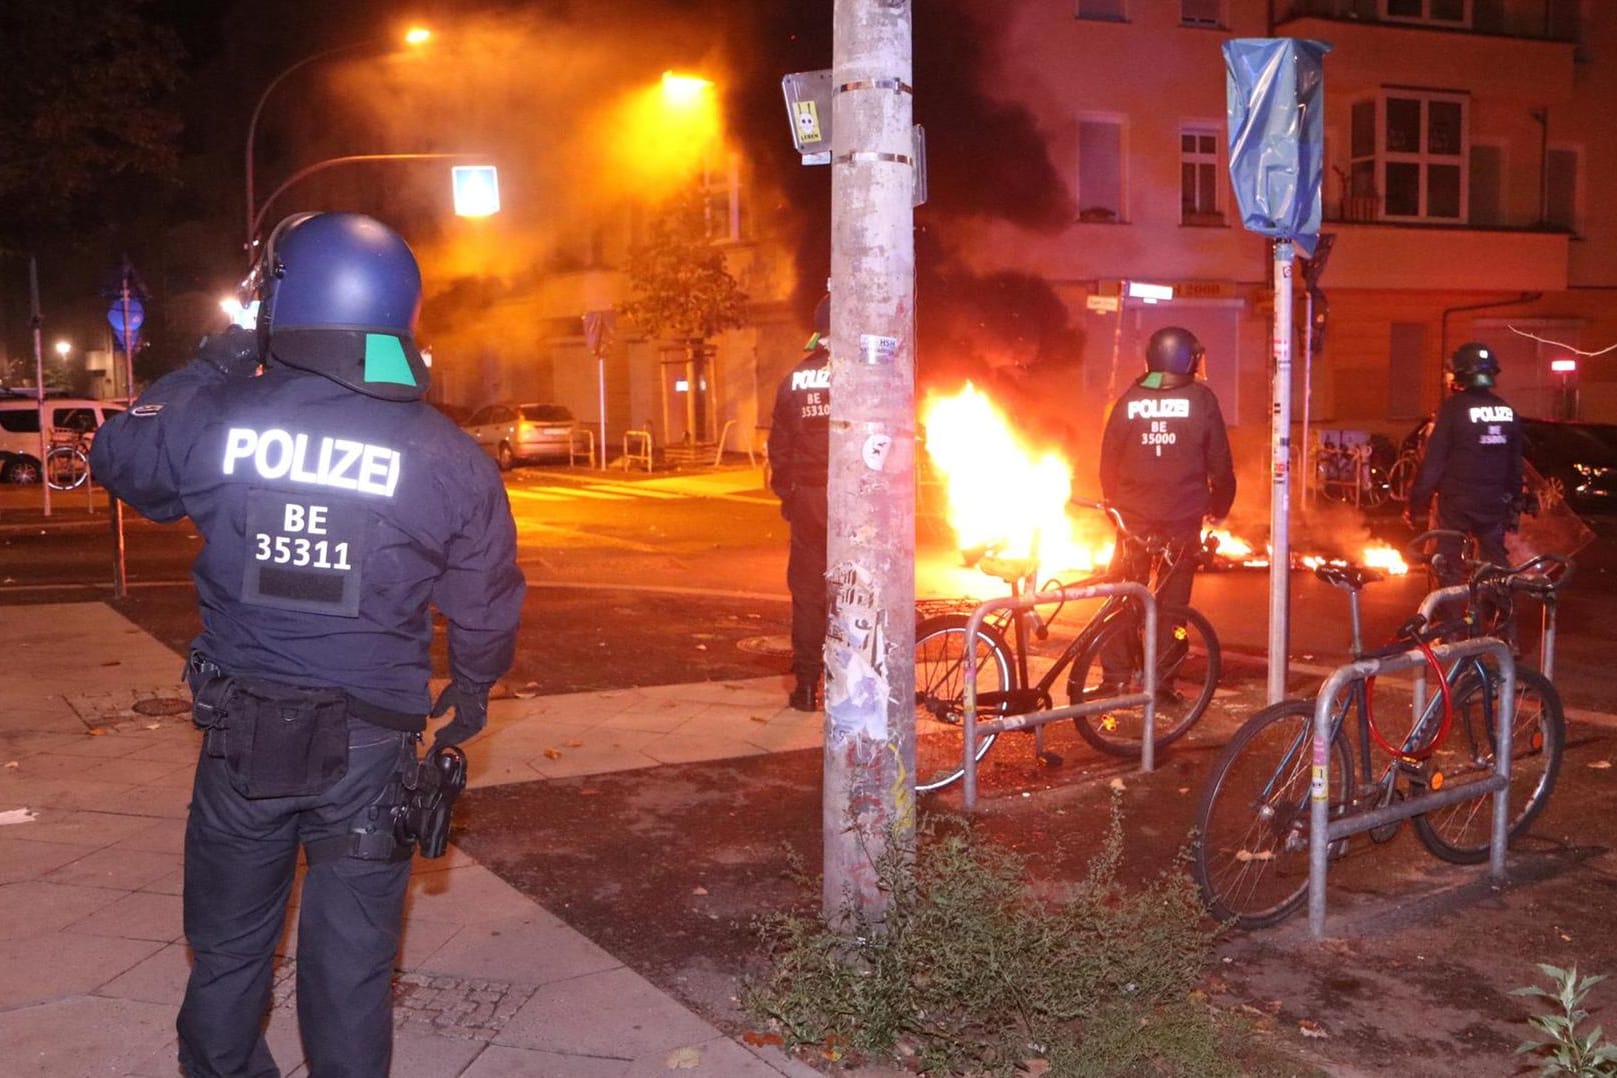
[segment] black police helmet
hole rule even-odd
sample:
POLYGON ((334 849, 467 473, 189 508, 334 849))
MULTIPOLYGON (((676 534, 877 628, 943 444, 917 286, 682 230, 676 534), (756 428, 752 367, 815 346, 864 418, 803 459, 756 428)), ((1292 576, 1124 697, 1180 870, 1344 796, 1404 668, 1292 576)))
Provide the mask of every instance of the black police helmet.
POLYGON ((1191 376, 1195 374, 1204 353, 1203 347, 1194 335, 1186 329, 1171 326, 1157 330, 1151 337, 1146 350, 1146 362, 1148 370, 1172 375, 1191 376))
POLYGON ((1455 350, 1449 363, 1454 381, 1463 386, 1492 386, 1501 369, 1496 354, 1487 345, 1477 342, 1467 342, 1455 350))
POLYGON ((267 365, 279 363, 322 375, 360 393, 387 400, 417 400, 426 393, 428 372, 413 337, 421 296, 421 274, 410 248, 396 232, 370 217, 352 213, 303 213, 286 218, 272 232, 258 270, 258 335, 267 365))
POLYGON ((830 296, 829 292, 820 299, 815 309, 813 317, 813 333, 804 346, 804 352, 810 351, 823 346, 830 329, 830 296))

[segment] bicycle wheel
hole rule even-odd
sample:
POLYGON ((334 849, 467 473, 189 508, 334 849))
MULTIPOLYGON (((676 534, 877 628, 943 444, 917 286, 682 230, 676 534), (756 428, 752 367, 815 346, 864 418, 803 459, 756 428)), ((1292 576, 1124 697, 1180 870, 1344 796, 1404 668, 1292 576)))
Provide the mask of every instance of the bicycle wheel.
POLYGON ((1361 507, 1369 509, 1377 508, 1389 498, 1389 487, 1386 474, 1380 466, 1366 463, 1360 475, 1361 487, 1359 494, 1359 503, 1361 507))
MULTIPOLYGON (((1158 750, 1183 736, 1201 716, 1211 700, 1221 671, 1221 648, 1209 621, 1193 608, 1160 607, 1159 628, 1158 682, 1153 743, 1158 750)), ((1128 613, 1107 620, 1075 661, 1068 681, 1069 703, 1076 704, 1105 695, 1143 691, 1143 645, 1138 608, 1131 605, 1128 613), (1102 658, 1110 652, 1116 662, 1127 664, 1120 687, 1103 667, 1102 658)), ((1079 733, 1098 750, 1118 756, 1139 757, 1144 739, 1144 706, 1136 706, 1076 717, 1073 721, 1079 733)))
MULTIPOLYGON (((1549 799, 1560 766, 1565 736, 1565 721, 1561 702, 1551 682, 1535 669, 1517 667, 1512 735, 1508 838, 1513 839, 1524 833, 1549 799)), ((1428 760, 1426 774, 1439 774, 1444 789, 1486 778, 1494 771, 1500 674, 1489 668, 1486 682, 1471 665, 1453 690, 1454 724, 1447 737, 1428 760)), ((1413 817, 1416 831, 1424 845, 1437 857, 1456 864, 1475 864, 1487 860, 1493 819, 1493 797, 1481 796, 1413 817)))
POLYGON ((75 489, 82 485, 89 474, 88 461, 83 451, 73 446, 55 446, 47 451, 44 472, 46 481, 52 489, 65 491, 75 489))
MULTIPOLYGON (((958 781, 964 774, 964 666, 967 617, 963 615, 942 615, 925 620, 918 626, 915 653, 916 698, 915 791, 928 792, 958 781)), ((999 631, 985 624, 976 640, 977 692, 1005 692, 1012 684, 1011 652, 999 631)), ((995 734, 978 737, 976 758, 980 761, 995 741, 995 734)))
MULTIPOLYGON (((1213 918, 1249 929, 1277 924, 1301 905, 1307 893, 1310 855, 1310 794, 1314 703, 1294 698, 1265 708, 1246 722, 1227 745, 1209 775, 1198 808, 1192 846, 1192 869, 1204 902, 1213 918)), ((1331 817, 1340 816, 1351 801, 1354 781, 1351 750, 1340 728, 1333 737, 1329 795, 1331 817)))
POLYGON ((1411 456, 1400 456, 1393 464, 1387 474, 1388 496, 1395 501, 1407 503, 1418 465, 1417 459, 1411 456))

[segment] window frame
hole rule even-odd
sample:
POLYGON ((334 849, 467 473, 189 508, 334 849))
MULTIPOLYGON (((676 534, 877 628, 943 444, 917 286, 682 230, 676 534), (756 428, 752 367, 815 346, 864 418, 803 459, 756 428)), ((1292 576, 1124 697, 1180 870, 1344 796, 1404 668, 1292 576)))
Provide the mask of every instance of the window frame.
POLYGON ((1431 11, 1434 0, 1419 0, 1422 11, 1420 15, 1407 15, 1393 14, 1390 9, 1394 0, 1379 0, 1378 8, 1381 19, 1388 22, 1453 29, 1470 29, 1474 26, 1475 10, 1474 0, 1459 0, 1463 5, 1463 15, 1457 20, 1437 17, 1432 15, 1431 11))
POLYGON ((1127 114, 1107 112, 1083 112, 1076 115, 1074 132, 1075 176, 1074 189, 1081 223, 1129 224, 1129 180, 1128 169, 1129 147, 1129 124, 1127 114), (1088 212, 1085 203, 1084 167, 1082 145, 1082 127, 1086 124, 1108 125, 1117 129, 1117 169, 1115 177, 1118 207, 1097 207, 1113 210, 1114 216, 1109 220, 1094 218, 1086 220, 1083 215, 1088 212))
POLYGON ((1114 0, 1117 14, 1086 13, 1083 9, 1085 0, 1074 0, 1074 18, 1088 21, 1121 23, 1129 21, 1129 0, 1114 0))
POLYGON ((1201 4, 1211 4, 1215 10, 1210 20, 1206 18, 1187 14, 1186 6, 1196 0, 1180 0, 1179 26, 1188 28, 1214 30, 1223 30, 1228 28, 1228 0, 1200 0, 1201 4))
POLYGON ((1365 161, 1371 162, 1378 209, 1377 219, 1387 222, 1462 225, 1469 222, 1469 199, 1471 134, 1470 129, 1470 95, 1460 92, 1399 87, 1383 87, 1371 98, 1362 98, 1352 103, 1351 109, 1373 102, 1374 110, 1373 146, 1368 156, 1360 153, 1350 137, 1349 150, 1350 178, 1365 161), (1419 147, 1414 150, 1392 150, 1387 148, 1389 104, 1393 101, 1415 101, 1420 105, 1418 127, 1419 147), (1430 107, 1434 102, 1459 106, 1459 145, 1454 154, 1433 153, 1427 146, 1430 134, 1430 107), (1415 165, 1420 169, 1416 213, 1395 213, 1389 208, 1388 165, 1415 165), (1458 170, 1457 212, 1454 216, 1432 214, 1430 207, 1430 173, 1434 166, 1452 166, 1458 170))
POLYGON ((1228 224, 1225 207, 1224 186, 1219 179, 1225 168, 1225 148, 1221 137, 1222 128, 1217 122, 1197 120, 1183 120, 1178 127, 1181 198, 1180 203, 1180 225, 1192 227, 1216 227, 1228 224), (1199 206, 1199 185, 1196 209, 1187 210, 1185 195, 1185 168, 1188 164, 1200 168, 1210 168, 1212 176, 1212 204, 1211 208, 1199 206), (1213 145, 1210 156, 1199 148, 1188 152, 1183 145, 1187 137, 1198 139, 1210 138, 1213 145))

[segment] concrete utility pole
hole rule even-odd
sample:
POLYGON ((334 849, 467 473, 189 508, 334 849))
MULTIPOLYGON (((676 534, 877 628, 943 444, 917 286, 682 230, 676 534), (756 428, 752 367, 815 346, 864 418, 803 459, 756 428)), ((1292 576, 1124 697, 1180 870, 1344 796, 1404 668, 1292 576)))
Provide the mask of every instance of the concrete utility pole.
POLYGON ((916 180, 912 126, 912 13, 909 0, 835 0, 832 76, 831 421, 828 487, 828 625, 823 807, 824 913, 835 922, 850 908, 878 922, 886 908, 874 868, 891 843, 907 846, 914 832, 914 272, 913 202, 916 180))

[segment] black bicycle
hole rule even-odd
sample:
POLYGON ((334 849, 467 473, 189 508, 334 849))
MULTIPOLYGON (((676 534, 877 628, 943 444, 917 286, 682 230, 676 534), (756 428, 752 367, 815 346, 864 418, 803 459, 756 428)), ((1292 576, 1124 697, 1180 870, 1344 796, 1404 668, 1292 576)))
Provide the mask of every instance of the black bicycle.
MULTIPOLYGON (((1029 667, 1030 637, 1043 640, 1065 603, 1047 611, 1002 609, 985 618, 975 641, 978 714, 988 719, 1052 709, 1052 691, 1065 673, 1068 702, 1074 704, 1143 691, 1144 651, 1142 603, 1133 597, 1109 596, 1036 682, 1029 667)), ((926 618, 918 624, 916 650, 916 790, 923 793, 946 786, 964 777, 964 669, 968 614, 952 612, 926 618)), ((1221 670, 1221 647, 1208 619, 1191 607, 1158 607, 1158 653, 1153 745, 1159 750, 1183 736, 1203 714, 1213 696, 1221 670)), ((1144 746, 1144 707, 1136 705, 1073 718, 1078 732, 1100 752, 1138 758, 1144 746)), ((1181 560, 1204 558, 1207 547, 1130 532, 1117 512, 1093 502, 1074 503, 1109 512, 1120 544, 1139 544, 1150 557, 1157 592, 1181 560)), ((1057 580, 1035 588, 1036 563, 1030 559, 1006 559, 988 554, 979 558, 977 568, 1008 583, 1011 601, 1037 593, 1117 581, 1119 577, 1110 569, 1066 585, 1057 580)), ((976 758, 981 760, 995 742, 994 733, 977 737, 976 758)))
MULTIPOLYGON (((1348 593, 1354 660, 1422 650, 1436 679, 1433 693, 1406 734, 1387 736, 1375 716, 1374 678, 1356 678, 1332 704, 1328 801, 1330 817, 1337 818, 1486 778, 1494 773, 1502 675, 1484 656, 1463 657, 1444 667, 1431 650, 1436 643, 1501 632, 1519 593, 1550 599, 1570 580, 1571 563, 1549 554, 1514 568, 1474 566, 1466 611, 1460 617, 1428 625, 1420 616, 1405 623, 1389 647, 1365 651, 1360 637, 1360 591, 1382 574, 1362 567, 1320 566, 1315 575, 1348 593), (1377 748, 1388 759, 1378 775, 1373 762, 1377 748)), ((1315 701, 1292 699, 1265 708, 1240 727, 1210 772, 1198 808, 1192 868, 1206 906, 1215 918, 1246 928, 1267 927, 1287 917, 1305 901, 1309 876, 1310 802, 1315 701)), ((1550 680, 1532 668, 1516 665, 1512 729, 1508 837, 1522 835, 1548 801, 1560 764, 1566 734, 1562 704, 1550 680)), ((1476 864, 1488 858, 1493 799, 1479 795, 1412 817, 1417 835, 1431 853, 1451 863, 1476 864)), ((1367 832, 1376 844, 1390 840, 1400 826, 1396 821, 1367 832)), ((1346 854, 1348 839, 1338 839, 1328 849, 1333 859, 1346 854)))

